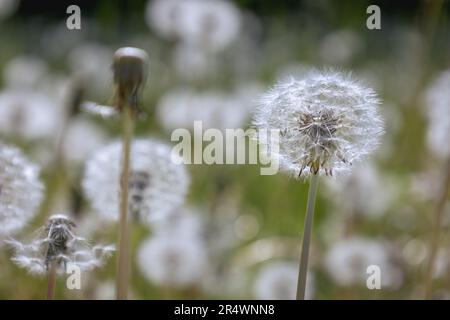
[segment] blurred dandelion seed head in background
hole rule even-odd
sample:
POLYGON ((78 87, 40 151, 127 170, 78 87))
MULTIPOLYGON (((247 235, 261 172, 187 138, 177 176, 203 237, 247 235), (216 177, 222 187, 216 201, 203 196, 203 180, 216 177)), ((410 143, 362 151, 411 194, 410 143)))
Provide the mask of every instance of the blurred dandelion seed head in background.
MULTIPOLYGON (((267 300, 294 300, 296 296, 296 291, 298 272, 298 263, 286 261, 278 261, 274 262, 270 262, 263 266, 257 275, 254 284, 253 293, 256 299, 267 300)), ((309 300, 313 298, 314 294, 314 274, 309 274, 307 279, 306 292, 306 299, 309 300)))
MULTIPOLYGON (((152 139, 138 139, 133 142, 131 149, 130 194, 130 211, 133 212, 133 217, 144 224, 150 224, 155 220, 165 217, 175 208, 182 204, 186 195, 190 179, 187 170, 184 165, 179 165, 172 162, 171 146, 162 142, 152 139)), ((98 150, 87 163, 82 184, 85 196, 89 199, 92 206, 100 216, 107 220, 116 221, 118 217, 119 199, 119 188, 121 153, 122 146, 120 142, 114 142, 98 150)))
MULTIPOLYGON (((211 90, 203 92, 198 92, 189 88, 179 87, 165 93, 161 98, 157 107, 157 116, 160 123, 165 129, 169 131, 179 128, 184 128, 192 130, 194 126, 194 121, 202 121, 202 126, 204 129, 211 128, 216 128, 222 130, 233 128, 241 128, 245 124, 251 112, 248 101, 250 99, 239 90, 232 93, 227 93, 216 90, 211 90)), ((249 88, 253 94, 256 89, 249 88)))
POLYGON ((32 140, 45 139, 49 140, 54 139, 55 135, 59 128, 59 124, 61 120, 62 112, 58 105, 57 101, 51 96, 43 92, 33 90, 21 89, 7 89, 0 93, 0 132, 9 136, 21 137, 28 140, 32 140))
POLYGON ((145 240, 138 252, 137 261, 139 268, 142 273, 149 281, 161 286, 183 288, 200 284, 205 273, 208 267, 208 261, 204 244, 200 239, 194 235, 188 236, 179 236, 175 234, 170 234, 169 236, 161 235, 145 240))
POLYGON ((228 47, 238 37, 241 24, 241 15, 239 10, 231 1, 217 0, 186 0, 182 1, 174 0, 155 0, 149 2, 146 9, 146 23, 160 35, 165 38, 178 40, 186 44, 200 48, 203 50, 215 52, 220 51, 228 47))
POLYGON ((39 169, 26 158, 18 148, 0 144, 0 236, 9 235, 23 228, 34 216, 42 200, 44 187, 39 178, 39 169))
POLYGON ((436 157, 445 159, 450 157, 450 143, 447 143, 450 133, 450 70, 446 70, 437 76, 431 83, 425 94, 425 110, 429 125, 427 136, 427 143, 430 150, 436 157))
POLYGON ((280 129, 279 153, 273 156, 277 157, 280 163, 280 168, 293 176, 299 176, 303 173, 324 173, 328 175, 335 173, 339 174, 350 171, 352 163, 359 161, 375 149, 383 132, 383 122, 378 109, 379 101, 375 93, 372 89, 364 87, 348 75, 335 71, 323 71, 311 70, 298 79, 292 78, 280 82, 269 91, 260 97, 260 101, 254 116, 254 125, 261 130, 280 129))
POLYGON ((342 286, 356 285, 364 288, 368 276, 367 272, 367 268, 372 265, 378 266, 381 271, 381 287, 391 288, 396 289, 401 285, 403 277, 399 267, 394 264, 391 259, 391 255, 388 249, 383 243, 376 240, 362 238, 356 236, 344 239, 336 242, 331 246, 325 257, 325 267, 329 274, 336 283, 342 286))

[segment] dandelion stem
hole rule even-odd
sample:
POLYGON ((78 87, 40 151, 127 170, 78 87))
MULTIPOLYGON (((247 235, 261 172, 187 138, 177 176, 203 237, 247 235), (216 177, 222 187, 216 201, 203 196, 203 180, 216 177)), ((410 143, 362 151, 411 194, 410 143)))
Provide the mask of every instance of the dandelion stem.
POLYGON ((123 111, 123 135, 122 158, 122 167, 120 181, 120 207, 119 230, 119 237, 117 271, 117 299, 123 300, 127 299, 127 294, 129 275, 129 234, 127 218, 128 216, 128 200, 129 178, 130 164, 131 142, 133 136, 134 126, 133 113, 130 106, 126 105, 123 111))
POLYGON ((308 264, 309 252, 311 236, 313 221, 315 202, 317 193, 319 176, 318 174, 312 174, 311 177, 309 188, 307 207, 306 216, 303 235, 302 248, 300 260, 298 280, 297 291, 297 300, 304 300, 305 298, 306 285, 308 264))
POLYGON ((54 298, 56 282, 56 263, 54 262, 52 262, 50 267, 48 271, 48 276, 47 295, 47 300, 53 300, 54 298))
POLYGON ((442 220, 446 203, 450 188, 450 158, 447 163, 445 175, 445 179, 443 182, 442 187, 438 196, 435 211, 434 219, 429 247, 429 254, 426 268, 425 281, 425 299, 432 299, 432 283, 433 271, 435 267, 435 262, 437 254, 439 243, 439 238, 442 225, 442 220))

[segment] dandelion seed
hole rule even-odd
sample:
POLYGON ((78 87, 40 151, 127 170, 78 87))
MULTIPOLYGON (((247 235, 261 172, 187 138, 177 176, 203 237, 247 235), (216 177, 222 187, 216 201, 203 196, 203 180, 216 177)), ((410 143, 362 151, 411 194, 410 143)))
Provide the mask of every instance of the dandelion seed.
POLYGON ((0 144, 0 236, 9 235, 19 230, 27 224, 34 216, 43 197, 43 186, 39 179, 39 171, 37 167, 26 159, 22 152, 14 147, 0 144))
MULTIPOLYGON (((129 178, 129 211, 132 218, 145 223, 150 223, 157 219, 165 216, 174 208, 180 205, 184 200, 189 182, 188 174, 184 166, 174 164, 171 160, 171 147, 159 141, 149 139, 133 141, 131 152, 131 159, 129 178)), ((118 217, 120 188, 119 186, 121 147, 120 142, 115 142, 99 150, 87 164, 83 181, 84 192, 95 210, 105 219, 116 221, 118 217)))
POLYGON ((102 117, 103 118, 111 118, 119 114, 116 108, 111 106, 104 105, 100 105, 94 102, 90 102, 86 101, 88 102, 83 102, 81 105, 81 110, 86 113, 94 115, 98 115, 102 117))
POLYGON ((89 244, 87 240, 81 237, 76 236, 74 232, 75 224, 65 215, 58 214, 50 217, 46 225, 41 228, 38 232, 38 237, 27 244, 12 239, 7 241, 14 251, 14 255, 12 259, 17 265, 28 270, 31 274, 46 274, 55 265, 57 274, 64 274, 69 263, 80 268, 82 270, 90 270, 102 266, 114 250, 114 246, 110 245, 106 246, 97 245, 93 246, 89 244))
POLYGON ((374 91, 364 87, 347 76, 337 72, 326 72, 310 71, 301 79, 292 78, 279 83, 271 90, 262 96, 254 120, 254 124, 259 130, 279 129, 281 133, 279 144, 279 154, 275 155, 280 161, 280 168, 294 176, 300 176, 310 173, 314 174, 323 173, 328 174, 348 172, 352 163, 357 162, 374 150, 383 131, 383 123, 378 111, 379 102, 374 91))

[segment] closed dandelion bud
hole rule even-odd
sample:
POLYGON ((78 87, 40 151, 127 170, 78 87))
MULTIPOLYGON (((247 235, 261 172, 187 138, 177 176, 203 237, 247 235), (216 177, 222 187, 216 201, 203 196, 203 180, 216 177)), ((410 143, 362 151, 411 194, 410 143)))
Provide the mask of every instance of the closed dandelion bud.
POLYGON ((35 214, 41 202, 43 195, 43 186, 38 177, 39 171, 35 165, 29 162, 19 150, 10 146, 0 144, 0 236, 4 235, 8 235, 21 229, 35 214))
POLYGON ((131 47, 125 47, 117 50, 114 55, 113 69, 114 73, 114 82, 117 87, 117 94, 120 103, 127 103, 133 106, 135 106, 137 102, 139 92, 145 83, 147 75, 148 61, 148 56, 146 52, 140 49, 131 47))
MULTIPOLYGON (((281 169, 298 177, 307 172, 314 174, 324 173, 331 176, 334 172, 339 173, 348 172, 352 163, 360 160, 374 150, 383 131, 383 123, 378 110, 379 101, 374 91, 363 86, 346 75, 336 72, 327 72, 309 71, 302 78, 296 79, 292 78, 279 83, 271 90, 262 96, 260 103, 255 115, 254 124, 260 130, 280 129, 279 153, 271 156, 278 158, 281 169)), ((269 150, 276 150, 269 145, 269 150)), ((266 141, 260 141, 263 145, 266 141)))
POLYGON ((45 274, 52 266, 56 267, 56 271, 61 274, 66 272, 66 268, 69 263, 80 268, 82 270, 89 270, 101 266, 114 250, 114 246, 91 246, 84 238, 76 236, 74 232, 76 225, 66 215, 58 214, 50 217, 44 227, 41 228, 38 237, 30 243, 24 243, 14 240, 8 240, 7 243, 13 248, 14 252, 13 261, 21 267, 28 269, 29 272, 35 274, 45 274))

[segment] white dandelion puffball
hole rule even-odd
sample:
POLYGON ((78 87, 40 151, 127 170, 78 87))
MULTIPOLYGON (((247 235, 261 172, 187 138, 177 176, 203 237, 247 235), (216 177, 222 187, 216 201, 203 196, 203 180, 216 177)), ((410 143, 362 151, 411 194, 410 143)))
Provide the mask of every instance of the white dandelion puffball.
POLYGON ((366 286, 366 281, 368 277, 367 268, 373 265, 379 267, 381 272, 381 286, 384 287, 396 288, 402 283, 402 274, 398 267, 391 262, 391 258, 387 248, 382 243, 375 240, 371 240, 357 237, 353 237, 335 242, 326 255, 325 260, 325 267, 329 274, 336 283, 343 286, 353 285, 366 286))
POLYGON ((219 0, 186 0, 182 2, 180 21, 180 28, 178 31, 180 36, 183 41, 193 43, 210 50, 217 51, 224 49, 230 45, 235 40, 239 34, 241 21, 240 13, 236 6, 231 1, 219 0))
POLYGON ((240 92, 235 94, 228 94, 221 92, 212 90, 204 92, 197 92, 189 88, 182 87, 167 92, 160 100, 157 107, 157 116, 161 125, 167 130, 173 130, 179 128, 193 129, 194 125, 194 121, 201 121, 203 129, 212 128, 216 128, 221 130, 229 128, 231 129, 240 128, 244 125, 249 117, 250 109, 248 101, 240 92))
POLYGON ((361 39, 357 33, 352 30, 346 29, 335 31, 325 36, 323 40, 321 41, 319 50, 319 54, 323 61, 332 65, 340 65, 350 63, 355 55, 359 52, 362 47, 362 43, 361 39))
POLYGON ((8 62, 8 64, 4 67, 3 76, 4 81, 7 86, 17 88, 24 87, 29 88, 33 88, 37 87, 42 80, 48 76, 48 67, 44 61, 39 58, 32 56, 17 56, 8 62))
POLYGON ((425 103, 426 113, 429 124, 427 135, 427 143, 430 150, 436 157, 445 159, 450 157, 450 145, 448 142, 448 137, 450 133, 450 94, 449 90, 450 86, 450 69, 443 72, 435 79, 434 79, 425 93, 425 103))
POLYGON ((167 218, 156 222, 153 226, 152 232, 153 231, 155 235, 164 235, 171 234, 177 237, 187 237, 191 236, 202 237, 204 232, 205 224, 203 220, 203 212, 199 209, 186 207, 178 207, 171 211, 167 218))
POLYGON ((9 17, 14 14, 18 7, 19 7, 20 1, 21 0, 0 0, 0 21, 9 17))
POLYGON ((396 194, 396 188, 392 181, 383 175, 375 165, 370 163, 362 163, 356 166, 350 174, 340 179, 330 179, 326 180, 327 194, 330 199, 343 214, 352 215, 360 215, 372 218, 379 217, 383 215, 392 203, 396 194))
POLYGON ((58 107, 57 99, 42 92, 13 89, 8 89, 0 93, 0 133, 16 137, 22 137, 28 139, 41 139, 45 138, 50 139, 55 137, 56 133, 59 129, 63 109, 58 107))
POLYGON ((241 24, 241 15, 239 10, 231 1, 219 0, 153 0, 148 3, 145 14, 146 20, 149 26, 162 36, 171 39, 177 39, 183 42, 195 45, 211 51, 219 51, 226 48, 238 37, 241 24))
MULTIPOLYGON (((298 264, 293 262, 278 261, 276 262, 272 262, 264 266, 259 272, 255 280, 253 291, 254 296, 258 299, 263 300, 293 300, 296 298, 296 294, 298 274, 298 264)), ((306 299, 312 299, 314 290, 314 278, 312 274, 308 274, 306 289, 306 299)))
POLYGON ((106 136, 98 126, 85 118, 75 118, 70 123, 68 127, 63 148, 65 158, 69 163, 74 164, 82 163, 97 150, 101 147, 106 140, 106 136))
POLYGON ((179 44, 173 49, 171 62, 172 66, 178 77, 185 81, 193 81, 206 78, 212 75, 216 75, 219 71, 220 63, 216 56, 208 54, 208 53, 194 45, 182 43, 184 44, 179 44))
POLYGON ((113 245, 104 246, 100 245, 91 246, 86 239, 77 236, 74 232, 76 226, 66 215, 58 214, 50 217, 47 222, 39 231, 38 236, 29 243, 23 243, 16 240, 8 240, 7 243, 14 251, 12 259, 17 265, 28 270, 32 274, 45 274, 48 270, 54 266, 58 274, 65 274, 68 263, 77 266, 82 270, 90 270, 102 266, 110 255, 115 250, 113 245))
POLYGON ((138 251, 137 261, 139 269, 148 280, 158 285, 179 288, 184 288, 193 286, 201 282, 208 268, 208 261, 204 244, 199 237, 193 236, 178 236, 171 233, 168 235, 158 235, 145 241, 138 251))
MULTIPOLYGON (((131 149, 131 158, 129 184, 129 210, 131 217, 137 221, 145 223, 151 223, 156 219, 164 217, 174 208, 182 204, 186 195, 189 183, 189 178, 185 165, 173 163, 171 152, 171 146, 153 139, 138 139, 133 142, 131 149)), ((108 220, 117 221, 119 214, 119 207, 121 163, 121 156, 122 142, 114 142, 96 152, 87 164, 82 184, 84 192, 93 207, 99 215, 108 220)))
POLYGON ((383 131, 383 123, 378 110, 379 101, 374 91, 359 84, 348 75, 333 71, 323 71, 311 70, 298 79, 292 78, 280 82, 261 97, 254 118, 254 124, 259 131, 280 130, 279 145, 279 150, 276 154, 273 138, 268 145, 264 141, 260 141, 280 163, 280 168, 293 176, 299 176, 303 173, 324 173, 328 175, 349 171, 352 163, 356 162, 374 150, 383 131))
POLYGON ((182 1, 176 0, 153 0, 148 2, 146 7, 145 14, 145 20, 149 27, 153 28, 158 34, 164 37, 171 39, 176 37, 178 28, 178 23, 179 19, 178 17, 181 13, 180 8, 182 1))
POLYGON ((112 86, 111 71, 111 62, 113 58, 113 52, 110 48, 94 43, 82 43, 82 44, 73 49, 68 56, 68 63, 73 73, 79 74, 86 79, 89 79, 89 84, 86 88, 90 94, 101 97, 106 95, 110 90, 112 86))
POLYGON ((30 163, 18 149, 6 145, 0 144, 0 236, 8 235, 17 231, 26 225, 27 222, 34 216, 43 197, 43 186, 39 179, 39 170, 34 164, 30 163))

